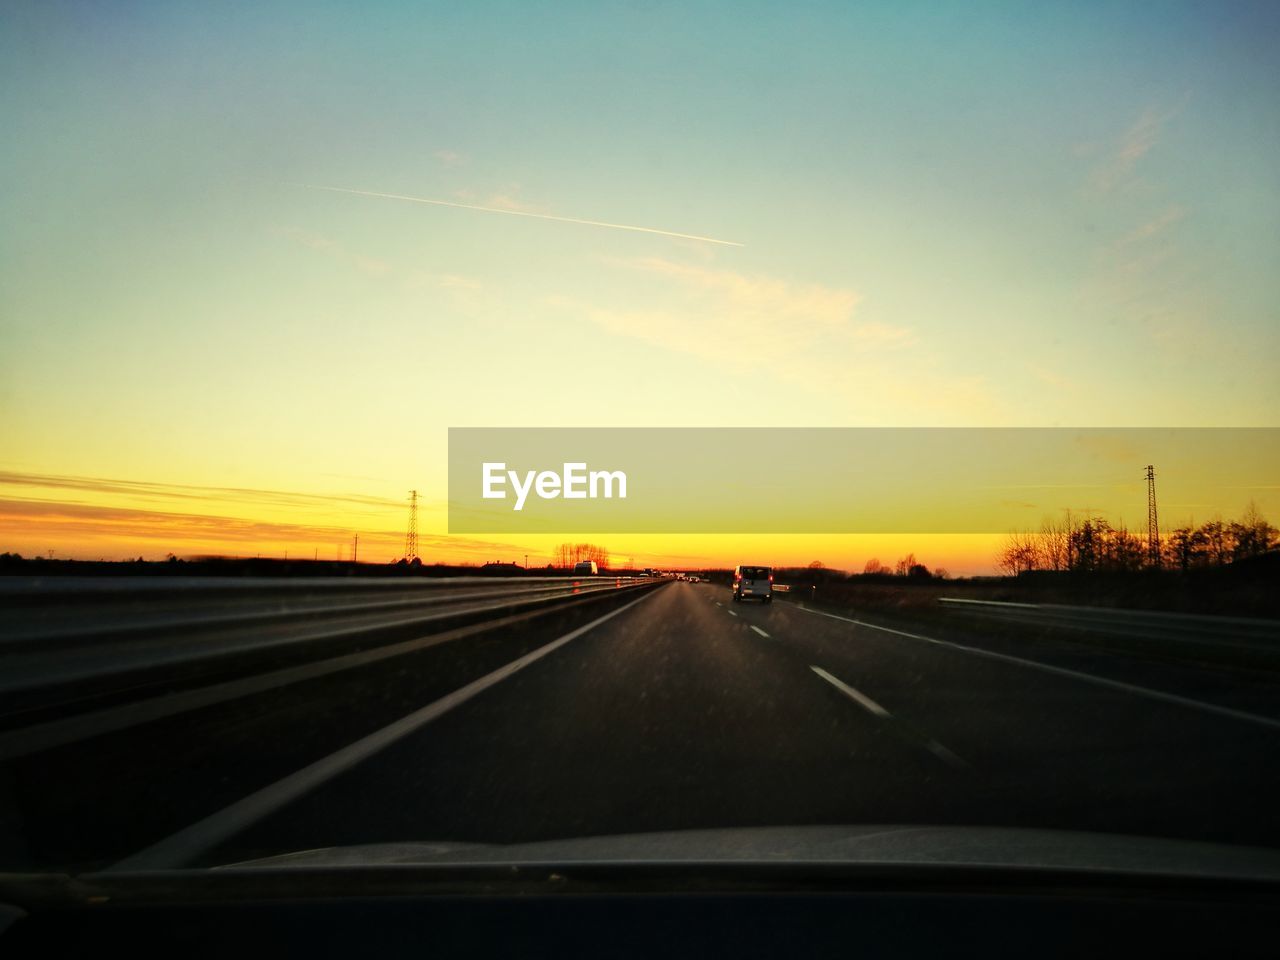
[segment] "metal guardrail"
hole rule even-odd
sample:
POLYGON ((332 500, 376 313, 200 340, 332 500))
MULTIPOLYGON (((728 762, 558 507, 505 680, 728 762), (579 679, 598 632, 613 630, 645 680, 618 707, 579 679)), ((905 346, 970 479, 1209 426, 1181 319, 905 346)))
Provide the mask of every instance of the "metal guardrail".
POLYGON ((158 593, 150 578, 138 578, 133 585, 116 582, 104 591, 90 579, 71 586, 51 580, 24 594, 24 603, 0 611, 0 656, 29 644, 52 644, 127 635, 138 636, 195 629, 244 626, 310 619, 373 615, 379 612, 482 601, 592 592, 645 582, 644 578, 614 577, 538 577, 534 578, 460 578, 453 580, 388 581, 384 580, 258 581, 249 589, 234 580, 199 579, 184 583, 174 578, 158 593))
POLYGON ((133 639, 78 651, 45 650, 38 656, 0 655, 0 688, 5 689, 7 710, 0 712, 0 760, 27 754, 304 681, 366 667, 432 647, 504 629, 520 629, 540 616, 574 608, 586 609, 610 595, 629 594, 658 585, 650 579, 597 577, 561 581, 558 591, 491 591, 483 604, 416 614, 326 620, 268 636, 266 628, 221 630, 179 644, 133 639), (183 675, 183 670, 230 662, 241 669, 183 675), (286 648, 296 654, 286 661, 276 661, 272 651, 286 648), (147 683, 147 674, 163 674, 160 686, 147 683))
POLYGON ((945 607, 990 619, 1177 643, 1230 647, 1254 651, 1280 652, 1280 621, 1250 618, 1052 604, 1042 604, 951 598, 939 598, 939 603, 945 607))
POLYGON ((442 630, 453 624, 485 621, 518 612, 547 609, 576 599, 642 587, 654 582, 642 578, 586 577, 575 578, 514 578, 500 582, 472 580, 454 587, 407 588, 408 596, 389 597, 379 588, 368 601, 352 595, 350 582, 343 585, 348 592, 341 601, 322 590, 300 595, 296 581, 278 591, 258 590, 253 597, 220 598, 218 588, 200 584, 184 596, 171 588, 168 602, 155 612, 155 595, 147 591, 137 604, 121 603, 118 590, 109 603, 86 602, 64 607, 61 594, 50 595, 48 607, 25 605, 0 616, 0 691, 18 691, 91 678, 181 665, 217 658, 293 650, 304 656, 308 647, 327 648, 350 642, 442 630))

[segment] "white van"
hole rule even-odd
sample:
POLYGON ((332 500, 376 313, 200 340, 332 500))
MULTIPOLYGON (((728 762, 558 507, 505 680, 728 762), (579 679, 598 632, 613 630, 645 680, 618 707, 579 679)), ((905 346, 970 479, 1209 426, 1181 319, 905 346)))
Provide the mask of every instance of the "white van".
POLYGON ((575 564, 574 571, 574 575, 598 575, 598 564, 594 561, 580 561, 575 564))
POLYGON ((764 566, 740 565, 735 568, 733 577, 732 588, 734 601, 740 601, 747 597, 759 598, 765 603, 771 603, 773 576, 771 567, 764 566))

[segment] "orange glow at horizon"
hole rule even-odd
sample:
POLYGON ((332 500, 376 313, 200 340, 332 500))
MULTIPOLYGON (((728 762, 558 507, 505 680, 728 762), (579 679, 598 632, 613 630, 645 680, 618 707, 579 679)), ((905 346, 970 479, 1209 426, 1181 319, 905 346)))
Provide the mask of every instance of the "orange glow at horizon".
MULTIPOLYGON (((407 500, 385 486, 372 492, 310 492, 242 487, 223 487, 52 474, 0 472, 0 551, 83 560, 214 556, 349 560, 357 547, 360 561, 378 564, 394 562, 403 556, 407 500)), ((957 577, 996 573, 996 556, 1007 535, 1002 533, 718 534, 492 534, 465 536, 445 534, 445 501, 420 500, 419 556, 426 564, 471 565, 500 562, 542 567, 552 563, 560 544, 590 542, 608 550, 614 567, 677 569, 727 568, 740 563, 762 563, 782 567, 804 567, 816 561, 829 568, 859 573, 872 558, 890 567, 909 554, 932 570, 940 568, 957 577)), ((1243 510, 1252 492, 1245 488, 1240 504, 1223 511, 1243 510)), ((1164 514, 1178 524, 1184 521, 1172 512, 1164 514)))
MULTIPOLYGON (((0 550, 33 556, 86 560, 163 559, 170 554, 183 558, 212 556, 350 560, 357 535, 359 560, 371 563, 390 563, 403 556, 404 532, 386 527, 385 521, 349 526, 272 519, 268 510, 257 519, 112 506, 6 499, 0 501, 0 550)), ((940 567, 958 575, 992 573, 999 535, 916 534, 834 535, 639 535, 619 536, 545 535, 506 541, 453 537, 423 531, 418 535, 423 563, 467 565, 497 561, 540 567, 551 562, 560 543, 597 542, 610 551, 613 565, 680 569, 723 568, 754 560, 780 566, 806 566, 815 560, 830 568, 858 572, 872 557, 890 565, 910 552, 932 569, 940 567)))

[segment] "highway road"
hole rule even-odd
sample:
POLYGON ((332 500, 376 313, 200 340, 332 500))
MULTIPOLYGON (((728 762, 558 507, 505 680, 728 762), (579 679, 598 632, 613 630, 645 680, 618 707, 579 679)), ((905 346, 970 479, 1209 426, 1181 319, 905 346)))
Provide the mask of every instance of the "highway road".
POLYGON ((149 684, 135 697, 118 688, 109 699, 12 717, 0 745, 0 797, 6 865, 33 868, 147 868, 226 863, 292 850, 398 841, 513 843, 559 838, 720 827, 833 824, 988 825, 1055 828, 1280 847, 1280 700, 1265 680, 1242 681, 1086 650, 987 641, 976 624, 942 633, 778 601, 770 605, 732 603, 727 588, 707 584, 632 584, 493 627, 448 624, 417 645, 403 636, 262 670, 188 679, 167 693, 149 684))

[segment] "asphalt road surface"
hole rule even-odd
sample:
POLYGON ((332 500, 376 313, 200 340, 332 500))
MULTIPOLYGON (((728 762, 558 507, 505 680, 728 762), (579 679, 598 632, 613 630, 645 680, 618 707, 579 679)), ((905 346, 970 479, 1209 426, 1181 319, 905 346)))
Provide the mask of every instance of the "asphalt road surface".
POLYGON ((408 653, 9 759, 0 768, 6 863, 34 868, 225 863, 293 850, 394 841, 493 843, 715 827, 830 824, 919 824, 1041 827, 1280 846, 1280 720, 1257 684, 1201 683, 1193 672, 1089 653, 1019 649, 927 629, 886 628, 787 602, 734 604, 724 586, 672 583, 627 592, 585 610, 408 653))

